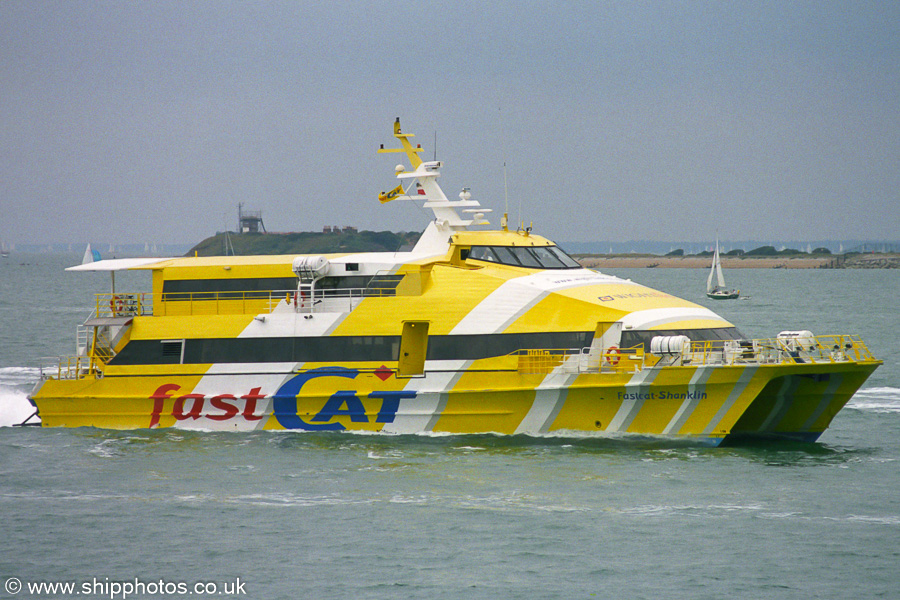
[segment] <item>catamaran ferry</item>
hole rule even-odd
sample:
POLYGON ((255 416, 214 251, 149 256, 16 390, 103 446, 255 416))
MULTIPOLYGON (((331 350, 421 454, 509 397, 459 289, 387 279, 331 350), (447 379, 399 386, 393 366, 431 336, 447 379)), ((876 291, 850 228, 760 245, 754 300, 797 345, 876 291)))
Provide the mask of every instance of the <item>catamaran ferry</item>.
POLYGON ((128 270, 146 270, 152 274, 152 293, 127 293, 119 290, 98 294, 92 315, 77 329, 77 355, 52 361, 30 397, 42 426, 88 426, 119 429, 169 427, 214 430, 374 431, 404 435, 423 432, 529 434, 586 432, 675 436, 714 444, 745 437, 778 437, 815 441, 880 363, 856 335, 815 336, 807 331, 781 332, 771 339, 746 339, 732 323, 706 308, 633 282, 585 269, 552 242, 524 228, 509 230, 504 214, 500 230, 484 230, 486 212, 467 190, 451 201, 438 185, 442 162, 424 161, 397 119, 393 132, 401 147, 378 151, 405 153, 410 165, 395 168, 399 184, 379 200, 420 202, 435 214, 410 252, 288 256, 235 256, 104 260, 71 267, 71 271, 111 271, 128 270))

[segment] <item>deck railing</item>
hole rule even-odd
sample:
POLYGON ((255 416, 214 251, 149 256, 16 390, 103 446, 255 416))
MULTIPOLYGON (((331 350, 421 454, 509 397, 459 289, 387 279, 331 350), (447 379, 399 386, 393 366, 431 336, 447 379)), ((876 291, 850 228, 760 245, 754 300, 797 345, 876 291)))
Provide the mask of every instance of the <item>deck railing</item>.
POLYGON ((153 295, 149 293, 100 293, 96 295, 95 316, 99 318, 145 316, 153 314, 153 295))
MULTIPOLYGON (((647 353, 642 345, 630 348, 522 349, 507 355, 513 362, 499 370, 513 369, 523 374, 576 373, 628 373, 654 366, 686 367, 755 364, 759 365, 856 362, 877 361, 859 335, 791 335, 765 339, 692 341, 685 343, 680 351, 659 355, 647 353)), ((153 295, 149 293, 97 294, 95 311, 91 318, 117 318, 152 315, 226 314, 272 312, 276 307, 301 313, 352 311, 363 298, 390 294, 393 290, 384 291, 377 288, 316 290, 311 298, 294 290, 277 291, 180 293, 164 295, 154 310, 153 295)), ((91 339, 89 327, 79 327, 77 339, 78 355, 43 359, 40 366, 41 378, 76 379, 95 374, 102 375, 102 365, 108 357, 98 355, 96 347, 92 358, 91 347, 97 345, 96 339, 91 339)))
POLYGON ((604 349, 595 348, 557 349, 535 349, 519 350, 508 355, 517 357, 517 370, 523 374, 546 374, 554 371, 565 373, 632 372, 644 369, 646 356, 642 346, 632 348, 620 349, 615 347, 604 349))
POLYGON ((66 380, 67 379, 81 379, 92 373, 91 360, 89 356, 62 356, 58 357, 45 357, 39 360, 39 375, 41 380, 48 379, 66 380))
POLYGON ((516 351, 509 356, 517 356, 517 370, 524 375, 557 372, 565 373, 634 372, 649 366, 684 366, 688 367, 733 365, 862 362, 877 360, 858 335, 822 335, 803 338, 778 338, 751 340, 711 341, 695 341, 685 345, 681 353, 661 355, 646 354, 642 346, 631 348, 533 349, 516 351))
POLYGON ((397 293, 392 287, 371 287, 364 288, 317 289, 311 294, 294 289, 288 290, 185 292, 162 293, 155 306, 153 293, 96 293, 95 317, 173 316, 271 313, 280 305, 301 313, 336 312, 351 312, 364 298, 393 296, 397 293))
POLYGON ((787 338, 781 337, 765 339, 725 341, 694 341, 680 354, 680 363, 686 365, 747 364, 778 364, 823 363, 872 361, 876 360, 859 335, 820 335, 803 338, 787 338))

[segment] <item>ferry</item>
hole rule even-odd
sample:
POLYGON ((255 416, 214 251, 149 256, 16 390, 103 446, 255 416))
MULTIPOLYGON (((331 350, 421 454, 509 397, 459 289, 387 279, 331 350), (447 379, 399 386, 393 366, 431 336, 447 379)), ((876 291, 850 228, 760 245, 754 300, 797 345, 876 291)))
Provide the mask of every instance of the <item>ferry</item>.
POLYGON ((880 363, 857 335, 815 335, 805 330, 781 332, 769 339, 747 339, 736 326, 712 310, 628 280, 586 269, 550 240, 525 227, 509 228, 505 214, 499 228, 490 229, 485 210, 466 188, 453 200, 438 185, 443 162, 425 160, 397 119, 394 126, 395 147, 377 151, 404 155, 410 166, 396 165, 397 186, 378 197, 383 202, 417 202, 434 214, 412 251, 316 255, 106 259, 71 267, 70 271, 110 271, 114 289, 97 295, 91 316, 77 329, 76 355, 47 361, 30 399, 43 427, 158 428, 241 431, 268 430, 380 432, 386 434, 521 434, 530 435, 667 436, 714 445, 747 438, 815 441, 880 363), (148 271, 153 282, 150 293, 115 290, 115 273, 122 270, 148 271))

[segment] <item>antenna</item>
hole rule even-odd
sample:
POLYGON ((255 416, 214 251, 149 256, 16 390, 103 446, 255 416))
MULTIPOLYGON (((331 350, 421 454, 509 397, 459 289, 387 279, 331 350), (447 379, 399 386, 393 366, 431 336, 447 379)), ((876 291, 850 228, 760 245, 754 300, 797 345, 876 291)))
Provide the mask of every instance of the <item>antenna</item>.
MULTIPOLYGON (((502 107, 498 107, 498 117, 500 128, 500 133, 502 150, 503 160, 504 186, 505 208, 505 214, 509 214, 508 195, 507 174, 506 151, 506 146, 505 133, 503 125, 502 112, 502 107)), ((520 219, 521 215, 519 215, 520 219)))
POLYGON ((435 161, 437 160, 436 156, 437 142, 437 134, 435 129, 434 136, 434 143, 433 156, 433 160, 435 161))

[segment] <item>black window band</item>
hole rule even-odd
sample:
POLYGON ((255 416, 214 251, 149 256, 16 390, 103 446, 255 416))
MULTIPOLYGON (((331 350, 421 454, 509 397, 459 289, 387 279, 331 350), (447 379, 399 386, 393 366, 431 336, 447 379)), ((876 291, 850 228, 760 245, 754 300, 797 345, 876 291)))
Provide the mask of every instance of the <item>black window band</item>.
MULTIPOLYGON (((188 339, 184 341, 183 364, 282 362, 383 362, 396 361, 399 353, 400 336, 341 336, 335 337, 228 338, 224 339, 188 339)), ((432 336, 428 338, 427 360, 473 360, 506 355, 521 349, 561 349, 584 348, 591 344, 594 332, 548 332, 542 333, 432 336)), ((164 345, 158 340, 135 340, 128 343, 109 363, 113 365, 178 364, 180 357, 163 351, 164 345)))

